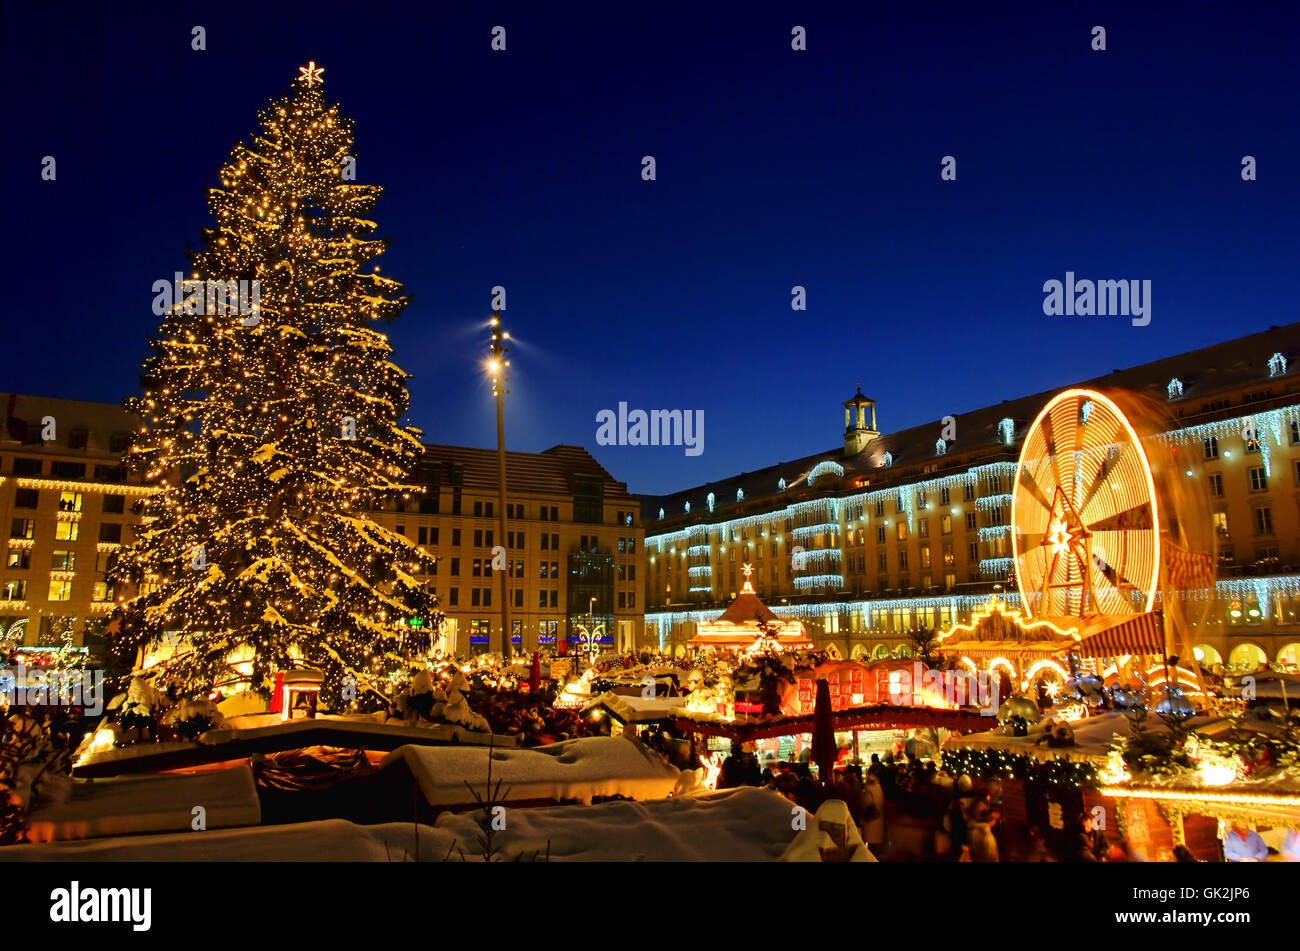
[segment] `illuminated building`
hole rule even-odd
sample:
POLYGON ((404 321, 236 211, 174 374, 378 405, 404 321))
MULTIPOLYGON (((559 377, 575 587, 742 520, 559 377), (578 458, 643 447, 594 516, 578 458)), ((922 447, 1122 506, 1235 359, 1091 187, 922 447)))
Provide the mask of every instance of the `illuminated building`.
MULTIPOLYGON (((1195 462, 1196 478, 1205 478, 1219 549, 1218 575, 1208 618, 1193 635, 1196 651, 1206 664, 1250 669, 1264 663, 1300 664, 1300 325, 1293 324, 1084 381, 1062 379, 1058 387, 889 434, 877 430, 876 402, 858 391, 844 403, 843 443, 828 451, 666 495, 642 498, 649 572, 646 633, 671 652, 683 650, 700 622, 716 619, 738 590, 739 565, 754 564, 753 587, 780 618, 803 618, 816 642, 834 642, 846 656, 885 656, 909 651, 909 633, 967 622, 999 583, 1010 607, 1020 607, 1012 570, 1010 526, 1012 484, 1024 434, 1054 393, 1071 385, 1126 390, 1158 400, 1174 423, 1160 438, 1195 462)), ((1015 379, 1012 367, 997 379, 1015 379)))
MULTIPOLYGON (((426 494, 374 516, 425 548, 438 559, 437 572, 424 578, 438 592, 446 619, 444 648, 463 655, 500 648, 500 585, 493 564, 507 572, 515 646, 524 650, 587 643, 591 633, 603 649, 641 644, 645 555, 638 506, 626 490, 581 447, 560 445, 539 453, 507 453, 507 539, 498 539, 496 455, 492 450, 430 445, 415 475, 426 494)), ((23 644, 59 647, 68 632, 75 646, 101 645, 103 623, 115 596, 104 579, 110 557, 131 540, 136 519, 131 504, 151 487, 127 480, 119 461, 136 426, 126 411, 109 404, 0 393, 8 412, 0 446, 0 526, 6 530, 4 560, 0 569, 0 636, 11 633, 23 644), (41 422, 53 418, 53 431, 41 422)))

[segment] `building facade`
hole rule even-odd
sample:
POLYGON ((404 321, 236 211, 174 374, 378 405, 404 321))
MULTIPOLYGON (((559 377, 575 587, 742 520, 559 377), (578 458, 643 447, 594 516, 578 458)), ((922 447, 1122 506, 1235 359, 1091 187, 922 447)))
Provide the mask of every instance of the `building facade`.
POLYGON ((669 652, 681 653, 699 621, 715 619, 741 588, 737 574, 749 563, 755 589, 779 616, 804 618, 815 641, 836 644, 847 656, 907 655, 912 634, 963 621, 997 589, 1018 605, 1012 559, 1011 496, 1022 437, 1054 393, 1073 385, 1138 392, 1157 402, 1170 423, 1158 438, 1196 460, 1196 478, 1204 478, 1218 539, 1218 576, 1206 620, 1194 634, 1196 652, 1206 665, 1250 670, 1266 663, 1295 668, 1300 658, 1300 482, 1300 332, 1298 323, 1074 384, 1063 379, 1061 387, 890 434, 878 432, 875 401, 858 392, 843 403, 843 444, 822 453, 664 496, 641 498, 648 557, 647 637, 669 652))
POLYGON ((4 562, 0 567, 0 638, 39 647, 92 646, 100 643, 105 619, 116 597, 105 576, 115 550, 133 540, 133 502, 152 488, 130 480, 120 462, 135 426, 129 414, 114 405, 0 393, 7 412, 0 444, 0 526, 5 532, 4 562))
MULTIPOLYGON (((639 508, 629 492, 580 447, 560 445, 540 453, 507 453, 507 538, 499 539, 497 462, 495 450, 428 445, 416 475, 425 493, 372 516, 427 549, 437 560, 437 571, 423 579, 438 592, 446 618, 443 647, 462 655, 502 649, 500 570, 506 573, 514 649, 587 647, 628 648, 643 640, 645 550, 639 508)), ((105 576, 112 554, 133 539, 133 501, 154 489, 128 477, 120 462, 137 424, 115 405, 0 393, 8 411, 0 443, 0 524, 8 534, 0 570, 0 638, 31 646, 102 646, 104 622, 116 597, 131 594, 110 589, 105 576)))

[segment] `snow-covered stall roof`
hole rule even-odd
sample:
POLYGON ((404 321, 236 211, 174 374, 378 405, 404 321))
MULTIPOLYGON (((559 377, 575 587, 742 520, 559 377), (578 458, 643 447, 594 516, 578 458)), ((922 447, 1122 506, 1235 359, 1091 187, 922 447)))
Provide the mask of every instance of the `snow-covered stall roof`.
MULTIPOLYGON (((613 802, 590 806, 566 806, 514 811, 506 830, 496 834, 494 848, 505 858, 540 856, 555 861, 772 861, 780 858, 796 834, 791 829, 792 803, 772 790, 744 788, 703 795, 641 802, 613 802)), ((4 847, 0 858, 13 861, 257 861, 404 861, 419 856, 422 861, 459 860, 461 853, 472 862, 480 857, 479 830, 471 816, 444 814, 435 826, 400 823, 357 825, 340 819, 293 824, 4 847)))
MULTIPOLYGON (((551 861, 773 861, 779 858, 793 839, 791 802, 772 790, 745 787, 697 796, 688 796, 642 802, 612 802, 591 806, 562 806, 514 811, 506 829, 495 836, 493 849, 505 857, 548 855, 551 861)), ((452 834, 467 858, 481 854, 479 828, 472 815, 444 813, 435 824, 439 831, 452 834)))
MULTIPOLYGON (((502 779, 502 794, 510 801, 575 799, 589 804, 593 797, 619 795, 635 799, 654 799, 669 796, 678 781, 680 771, 664 762, 660 755, 628 737, 585 737, 533 749, 492 750, 492 785, 502 779)), ((402 764, 411 772, 427 802, 433 807, 467 804, 475 801, 465 782, 473 784, 486 799, 489 750, 483 747, 465 748, 452 746, 430 747, 409 745, 398 748, 380 760, 380 771, 402 764)))
POLYGON ((637 696, 620 695, 607 691, 597 697, 580 711, 584 716, 590 711, 597 708, 605 710, 610 716, 622 723, 645 723, 670 720, 680 714, 685 715, 685 697, 664 697, 644 698, 637 696))
POLYGON ((252 770, 245 764, 234 768, 194 774, 163 774, 92 781, 69 781, 66 785, 67 801, 35 807, 28 816, 30 841, 37 843, 108 836, 192 830, 194 806, 203 806, 207 828, 255 825, 261 821, 260 805, 252 770))
MULTIPOLYGON (((1071 722, 1075 740, 1074 746, 1052 747, 1040 742, 1044 733, 1031 727, 1029 735, 1021 737, 1001 735, 995 730, 971 734, 950 736, 943 749, 978 748, 995 748, 1028 755, 1041 760, 1060 758, 1104 764, 1108 757, 1108 749, 1117 734, 1124 739, 1132 738, 1131 721, 1123 712, 1110 712, 1071 722)), ((1230 727, 1229 721, 1223 718, 1197 717, 1188 721, 1188 726, 1196 733, 1208 736, 1218 736, 1230 727)), ((1150 732, 1167 732, 1168 728, 1157 716, 1148 716, 1141 725, 1150 732)))

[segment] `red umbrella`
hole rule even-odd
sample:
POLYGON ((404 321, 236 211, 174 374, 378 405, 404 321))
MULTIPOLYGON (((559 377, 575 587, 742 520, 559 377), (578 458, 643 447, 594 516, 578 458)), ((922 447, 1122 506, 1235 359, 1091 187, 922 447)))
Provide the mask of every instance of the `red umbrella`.
POLYGON ((531 662, 529 680, 530 694, 536 694, 539 688, 540 682, 540 652, 534 651, 531 662))
POLYGON ((824 677, 817 680, 814 708, 811 751, 811 759, 818 765, 820 781, 829 786, 833 778, 833 773, 838 751, 835 739, 832 717, 832 706, 828 681, 824 677))

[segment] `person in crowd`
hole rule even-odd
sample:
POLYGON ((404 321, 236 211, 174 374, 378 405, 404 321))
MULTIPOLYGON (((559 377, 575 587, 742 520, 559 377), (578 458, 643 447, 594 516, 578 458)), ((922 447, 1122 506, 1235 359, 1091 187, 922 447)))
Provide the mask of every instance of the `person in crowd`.
POLYGON ((1176 862, 1189 862, 1193 863, 1198 862, 1186 845, 1179 844, 1174 847, 1173 854, 1176 862))
POLYGON ((1080 830, 1077 848, 1081 853, 1085 850, 1091 854, 1091 859, 1085 858, 1080 854, 1078 861, 1104 861, 1107 855, 1109 846, 1103 833, 1094 827, 1092 816, 1088 813, 1084 813, 1080 816, 1079 823, 1080 830))
POLYGON ((995 821, 995 814, 991 806, 988 790, 982 790, 971 802, 967 817, 967 843, 970 847, 971 859, 977 862, 999 862, 997 842, 990 825, 995 821))
POLYGON ((1225 861, 1236 862, 1261 862, 1267 859, 1268 850, 1261 836, 1246 823, 1240 820, 1233 820, 1224 840, 1224 851, 1225 861))
POLYGON ((1053 861, 1044 839, 1037 825, 1031 825, 1028 830, 1028 838, 1025 855, 1025 862, 1046 862, 1053 861))

